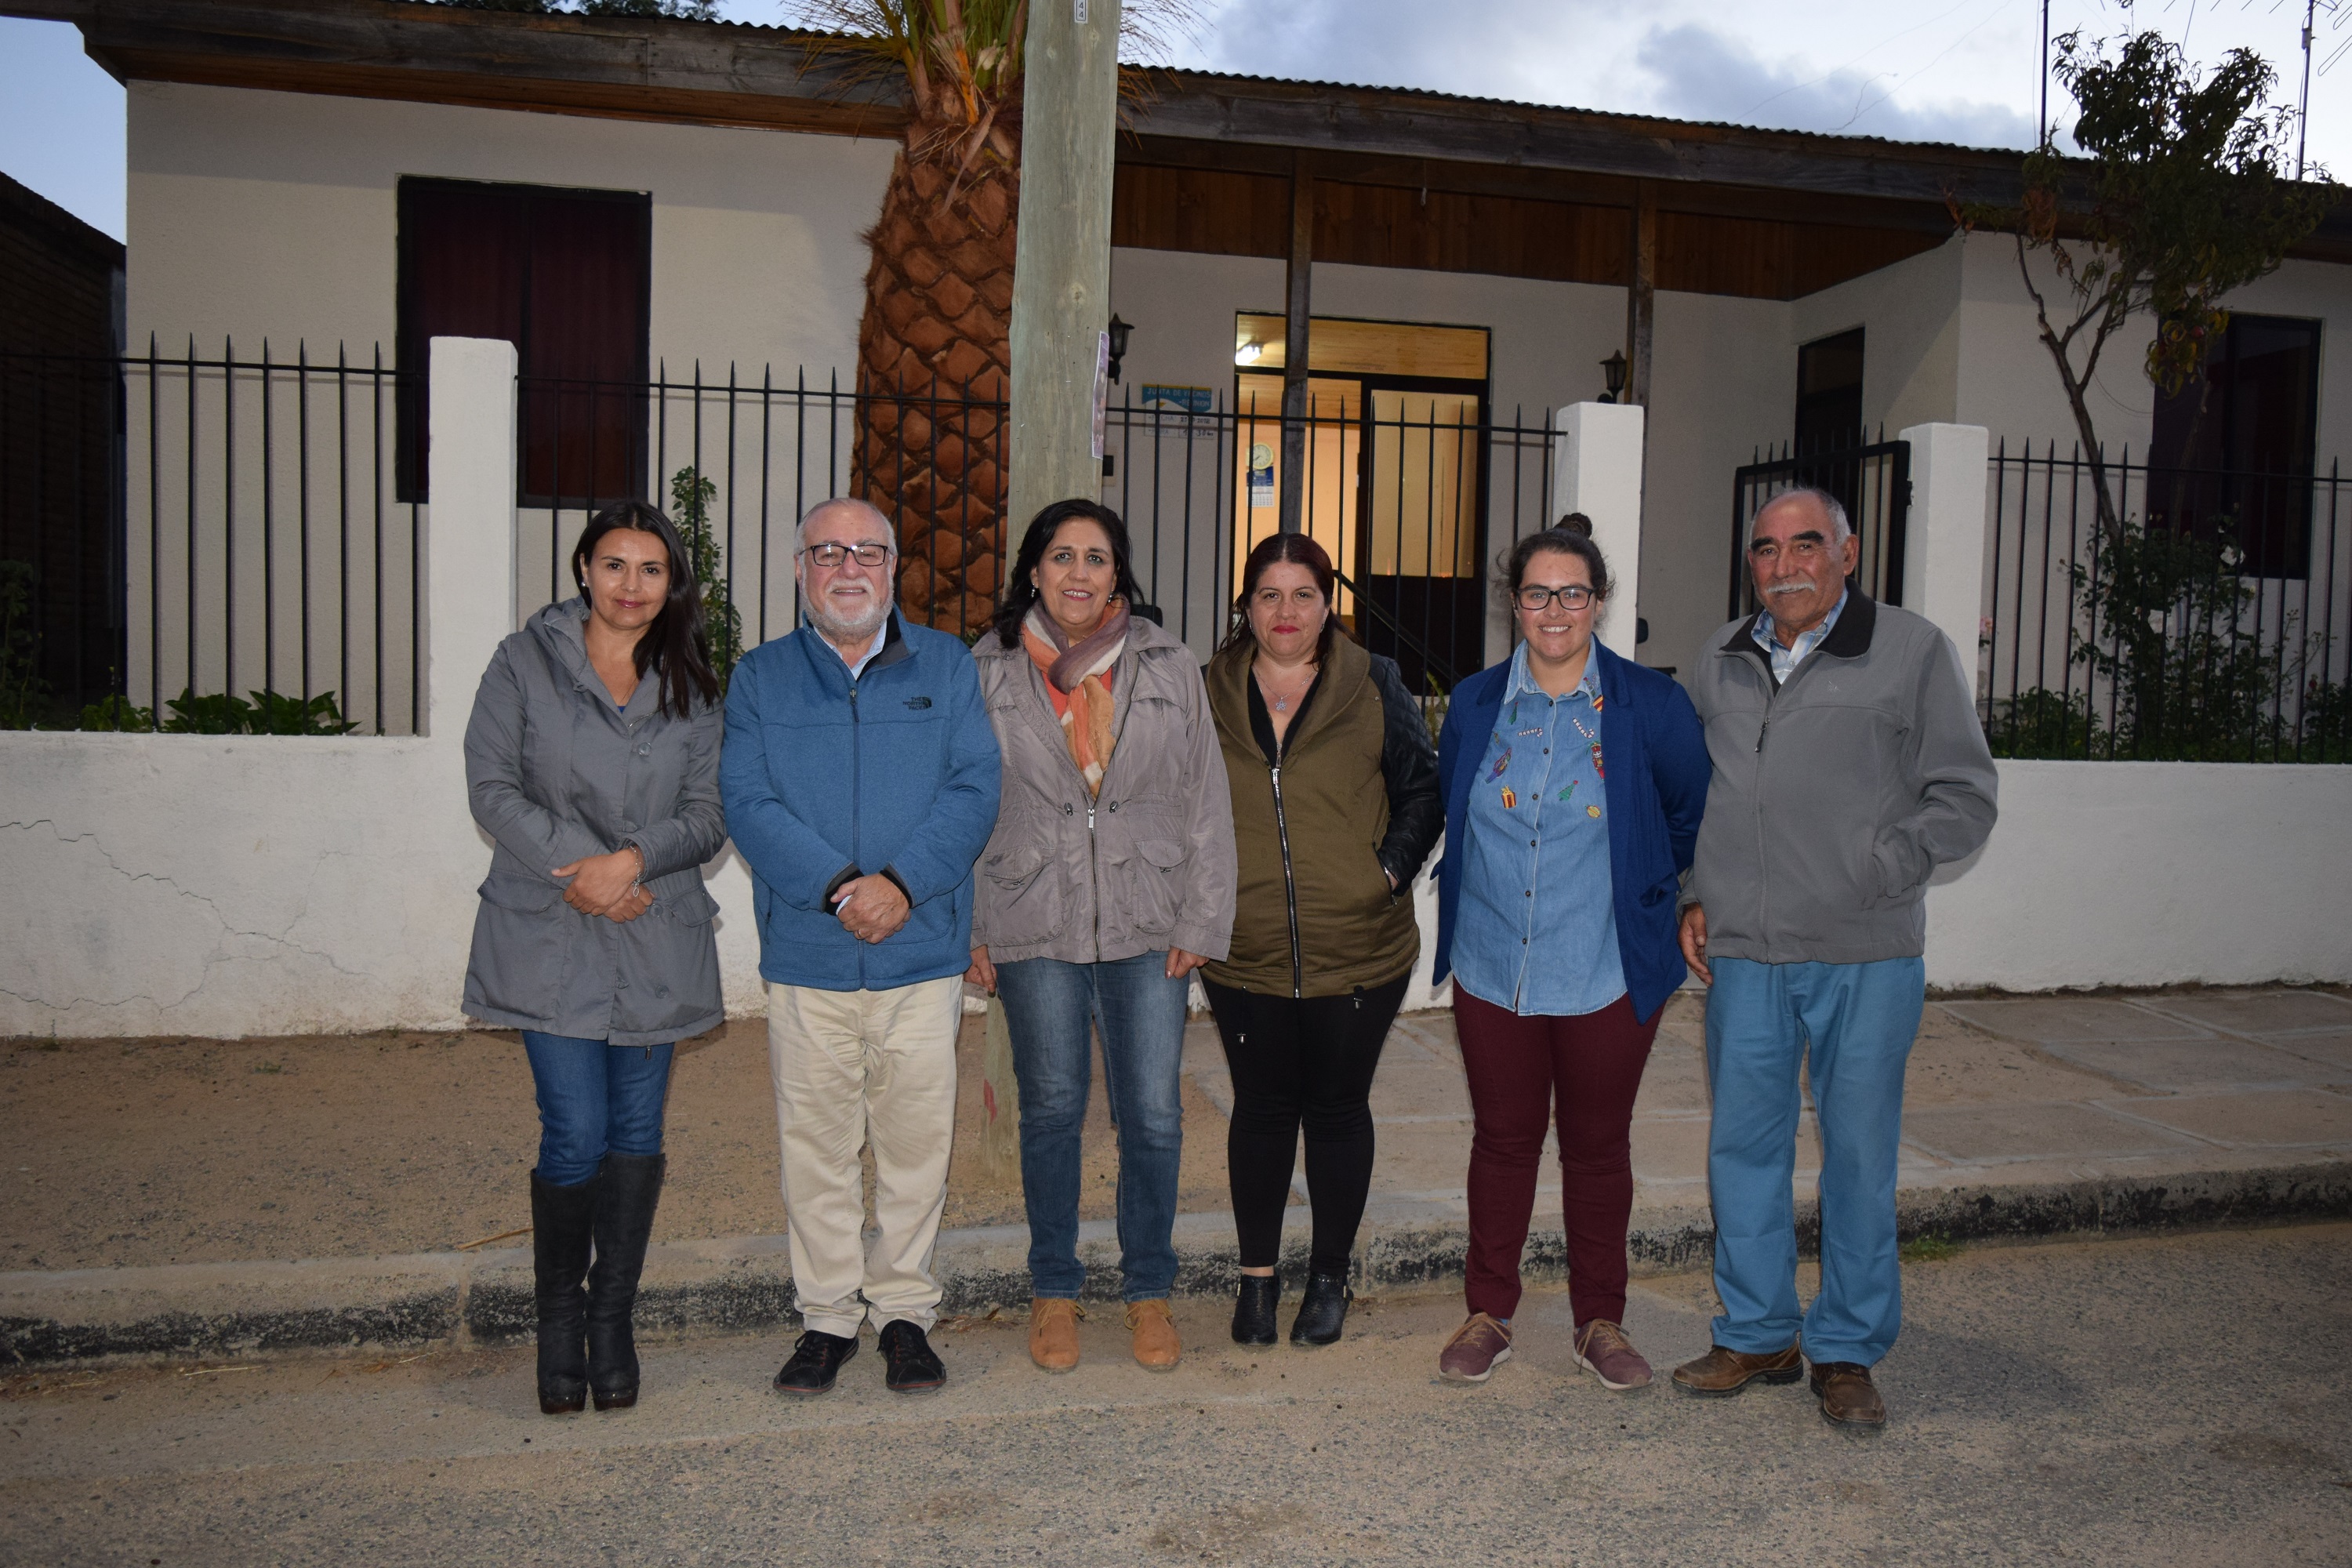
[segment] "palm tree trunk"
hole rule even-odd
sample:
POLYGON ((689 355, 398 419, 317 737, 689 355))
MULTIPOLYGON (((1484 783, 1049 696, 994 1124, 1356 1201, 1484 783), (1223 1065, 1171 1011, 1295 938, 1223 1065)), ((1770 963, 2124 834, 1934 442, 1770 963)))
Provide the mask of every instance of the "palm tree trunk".
POLYGON ((937 130, 919 123, 910 126, 893 169, 878 220, 867 237, 871 256, 860 338, 860 395, 853 467, 854 491, 898 521, 900 547, 899 604, 910 619, 965 635, 986 624, 1001 589, 1005 554, 1005 448, 1018 165, 960 173, 949 160, 908 156, 937 130))

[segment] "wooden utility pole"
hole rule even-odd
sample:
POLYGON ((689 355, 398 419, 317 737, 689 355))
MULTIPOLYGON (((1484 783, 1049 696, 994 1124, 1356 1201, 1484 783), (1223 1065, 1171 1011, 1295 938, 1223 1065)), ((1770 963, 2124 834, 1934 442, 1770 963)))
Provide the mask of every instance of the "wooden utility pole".
MULTIPOLYGON (((1101 453, 1096 443, 1102 347, 1109 319, 1109 254, 1118 97, 1118 44, 1120 0, 1031 0, 1024 63, 1022 173, 1010 340, 1011 366, 1008 502, 1004 558, 1009 567, 1029 520, 1053 501, 1101 495, 1101 453)), ((992 1001, 983 1049, 983 1160, 999 1172, 1018 1170, 1019 1092, 1001 1002, 992 1001)))
POLYGON ((1025 47, 1021 190, 1010 340, 1011 384, 1008 563, 1030 518, 1053 500, 1100 495, 1102 457, 1094 445, 1100 344, 1109 320, 1109 244, 1118 101, 1118 44, 1120 0, 1032 0, 1025 47))
POLYGON ((1656 250, 1656 210, 1654 188, 1647 180, 1639 182, 1630 226, 1627 342, 1628 375, 1622 402, 1646 407, 1650 400, 1652 370, 1656 250))
POLYGON ((1282 458, 1278 519, 1282 532, 1298 532, 1303 527, 1303 503, 1310 445, 1308 437, 1312 258, 1315 197, 1313 170, 1307 153, 1295 153, 1291 184, 1291 216, 1286 286, 1286 353, 1284 373, 1282 458))

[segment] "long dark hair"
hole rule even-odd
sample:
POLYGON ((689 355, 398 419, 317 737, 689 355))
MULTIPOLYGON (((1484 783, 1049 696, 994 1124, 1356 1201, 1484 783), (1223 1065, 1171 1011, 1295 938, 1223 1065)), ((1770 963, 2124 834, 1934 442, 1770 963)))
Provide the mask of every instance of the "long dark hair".
POLYGON ((1335 597, 1336 572, 1325 549, 1305 532, 1276 532, 1261 541, 1246 557, 1234 605, 1233 625, 1219 651, 1255 645, 1255 634, 1248 614, 1248 604, 1266 569, 1281 561, 1307 567, 1325 600, 1327 611, 1317 646, 1316 658, 1318 664, 1327 658, 1339 626, 1335 597))
POLYGON ((1091 500, 1075 498, 1048 504, 1028 525, 1008 578, 1004 597, 990 624, 1003 648, 1012 649, 1019 645, 1023 622, 1039 595, 1032 575, 1063 524, 1075 520, 1088 520, 1099 525, 1109 541, 1115 570, 1116 592, 1132 610, 1143 601, 1132 570, 1130 542, 1126 525, 1116 511, 1091 500))
POLYGON ((654 670, 661 682, 661 711, 681 719, 690 715, 697 705, 716 703, 720 685, 711 667, 698 581, 685 546, 671 521, 655 507, 635 500, 620 502, 595 514, 585 525, 572 556, 572 574, 584 598, 588 595, 584 570, 603 535, 620 528, 652 534, 662 542, 667 557, 667 588, 665 605, 635 644, 632 658, 640 680, 654 670))

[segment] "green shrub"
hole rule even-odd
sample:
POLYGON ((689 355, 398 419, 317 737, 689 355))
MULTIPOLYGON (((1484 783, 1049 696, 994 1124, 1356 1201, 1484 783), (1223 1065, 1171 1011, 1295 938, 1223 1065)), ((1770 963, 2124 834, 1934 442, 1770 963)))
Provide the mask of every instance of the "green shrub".
POLYGON ((250 691, 250 701, 225 693, 198 696, 184 688, 183 693, 166 703, 173 716, 160 726, 164 732, 188 734, 343 735, 359 728, 356 722, 343 721, 331 690, 308 699, 266 690, 250 691))
POLYGON ((672 507, 671 519, 689 553, 700 593, 707 651, 723 696, 732 669, 745 650, 740 616, 732 604, 720 551, 709 521, 709 503, 717 495, 717 485, 690 466, 678 469, 671 480, 672 507))

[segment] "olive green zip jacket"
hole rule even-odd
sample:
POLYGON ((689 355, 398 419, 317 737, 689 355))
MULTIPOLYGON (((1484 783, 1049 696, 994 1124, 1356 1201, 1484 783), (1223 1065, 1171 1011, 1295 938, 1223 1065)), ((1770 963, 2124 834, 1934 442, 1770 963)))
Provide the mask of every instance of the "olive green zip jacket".
POLYGON ((1298 996, 1337 995, 1395 980, 1410 972, 1420 955, 1412 883, 1442 830, 1444 813, 1426 724, 1391 663, 1338 636, 1302 710, 1282 741, 1279 770, 1270 763, 1252 721, 1252 647, 1222 650, 1208 665, 1207 688, 1231 790, 1238 878, 1230 956, 1202 971, 1211 982, 1258 993, 1298 996))

